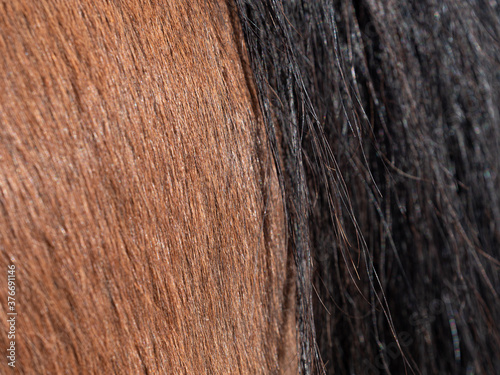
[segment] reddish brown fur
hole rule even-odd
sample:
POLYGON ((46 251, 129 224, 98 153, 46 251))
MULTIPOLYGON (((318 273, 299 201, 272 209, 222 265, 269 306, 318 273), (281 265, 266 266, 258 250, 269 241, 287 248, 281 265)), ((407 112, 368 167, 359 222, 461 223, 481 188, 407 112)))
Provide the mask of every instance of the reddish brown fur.
MULTIPOLYGON (((13 256, 17 267, 17 372, 27 374, 93 373, 100 374, 125 373, 218 374, 296 372, 293 278, 287 268, 282 204, 275 170, 266 146, 266 139, 240 30, 236 24, 234 11, 223 1, 110 1, 17 0, 2 2, 0 16, 0 270, 5 273, 13 256)), ((0 287, 0 316, 6 329, 6 287, 0 287)), ((7 334, 0 334, 2 351, 8 346, 7 334)), ((2 355, 1 372, 7 372, 6 359, 2 355)))

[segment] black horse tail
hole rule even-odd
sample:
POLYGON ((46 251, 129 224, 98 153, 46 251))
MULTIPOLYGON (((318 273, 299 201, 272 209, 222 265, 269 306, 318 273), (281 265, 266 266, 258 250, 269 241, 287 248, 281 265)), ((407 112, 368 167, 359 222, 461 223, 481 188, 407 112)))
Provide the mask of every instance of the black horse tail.
POLYGON ((247 44, 286 204, 290 245, 294 252, 297 269, 299 353, 301 373, 383 374, 494 374, 500 367, 499 294, 500 204, 500 38, 499 5, 496 0, 392 1, 369 0, 327 1, 236 0, 247 44))

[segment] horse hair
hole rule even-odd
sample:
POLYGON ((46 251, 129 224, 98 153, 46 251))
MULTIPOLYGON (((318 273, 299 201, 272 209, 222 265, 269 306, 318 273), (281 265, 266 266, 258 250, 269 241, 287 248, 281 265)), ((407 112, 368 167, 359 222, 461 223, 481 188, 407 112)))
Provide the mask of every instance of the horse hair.
POLYGON ((500 8, 497 1, 382 1, 378 0, 326 1, 236 0, 240 16, 286 206, 289 242, 294 251, 297 270, 297 306, 301 372, 356 374, 382 373, 449 374, 492 374, 500 368, 499 298, 500 200, 500 125, 499 121, 500 83, 500 8))

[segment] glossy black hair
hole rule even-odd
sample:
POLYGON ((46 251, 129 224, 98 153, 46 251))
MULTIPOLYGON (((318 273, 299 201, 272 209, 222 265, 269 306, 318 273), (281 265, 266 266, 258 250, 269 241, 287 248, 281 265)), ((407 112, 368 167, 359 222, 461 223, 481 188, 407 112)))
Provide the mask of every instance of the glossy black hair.
POLYGON ((494 374, 500 367, 499 294, 500 210, 500 111, 500 6, 496 0, 423 0, 419 1, 339 0, 236 0, 285 200, 289 229, 289 242, 297 264, 299 353, 301 373, 377 374, 381 373, 450 374, 494 374))

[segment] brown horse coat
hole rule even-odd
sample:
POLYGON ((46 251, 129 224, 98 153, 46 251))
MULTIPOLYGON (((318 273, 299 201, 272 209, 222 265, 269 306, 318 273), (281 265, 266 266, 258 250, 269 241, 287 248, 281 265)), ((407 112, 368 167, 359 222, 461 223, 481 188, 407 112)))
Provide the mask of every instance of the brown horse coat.
MULTIPOLYGON (((16 306, 18 314, 15 344, 17 372, 25 374, 121 373, 134 374, 204 374, 296 372, 294 280, 285 242, 285 225, 281 196, 247 60, 246 50, 234 10, 224 1, 98 1, 18 0, 1 3, 0 21, 0 270, 6 273, 8 264, 16 264, 16 306)), ((0 312, 6 332, 7 288, 0 287, 0 312)), ((0 337, 2 351, 11 344, 4 333, 0 337)), ((9 368, 4 357, 0 373, 9 368)))

